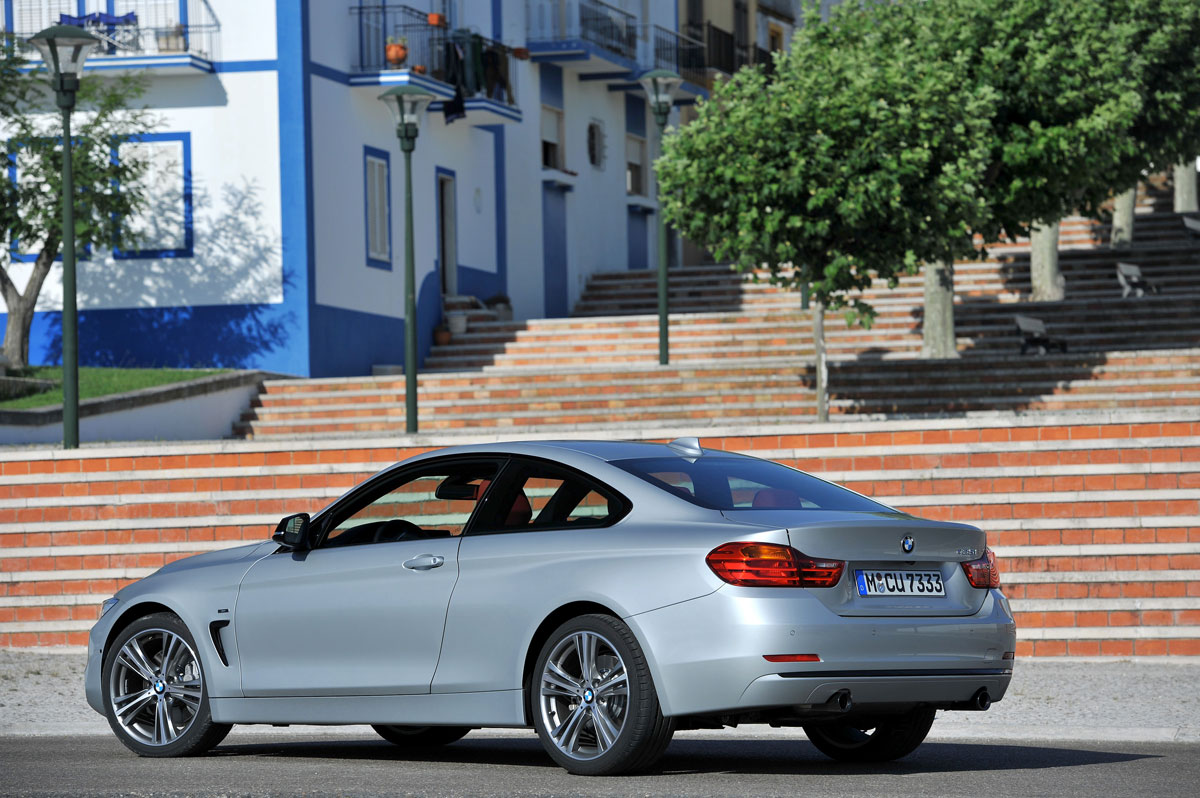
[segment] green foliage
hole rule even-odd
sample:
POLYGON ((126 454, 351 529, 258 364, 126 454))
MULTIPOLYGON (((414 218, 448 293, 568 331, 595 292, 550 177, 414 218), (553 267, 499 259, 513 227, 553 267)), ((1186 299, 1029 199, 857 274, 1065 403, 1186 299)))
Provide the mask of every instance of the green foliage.
MULTIPOLYGON (((57 254, 61 234, 62 154, 62 122, 43 69, 29 72, 26 60, 10 46, 0 58, 0 163, 17 163, 19 178, 16 187, 5 179, 0 199, 0 258, 6 258, 12 240, 20 241, 23 251, 49 250, 50 260, 57 254)), ((78 93, 76 110, 72 116, 73 171, 76 194, 75 232, 77 248, 88 246, 103 249, 131 243, 119 220, 137 213, 146 203, 139 182, 148 165, 141 159, 125 153, 119 160, 112 157, 116 147, 152 129, 155 121, 145 109, 130 107, 145 93, 146 79, 139 75, 124 75, 113 78, 84 77, 78 93)))
MULTIPOLYGON (((136 390, 198 379, 225 372, 220 369, 158 369, 102 368, 83 367, 79 369, 79 390, 81 399, 97 398, 136 390)), ((52 390, 0 402, 0 409, 27 409, 61 404, 63 395, 61 386, 63 369, 59 366, 23 368, 17 376, 56 382, 57 387, 52 390)))
POLYGON ((944 16, 923 14, 915 3, 864 8, 854 5, 839 8, 828 23, 809 17, 771 79, 758 70, 744 70, 714 91, 712 101, 700 105, 697 120, 668 137, 657 167, 666 217, 686 235, 743 270, 769 267, 774 282, 811 285, 815 297, 833 307, 851 305, 851 316, 869 324, 874 311, 850 293, 868 287, 874 274, 893 281, 924 262, 971 252, 969 232, 987 210, 979 189, 988 167, 986 133, 990 111, 997 101, 993 88, 970 81, 970 58, 929 59, 928 54, 939 42, 964 36, 944 16))
POLYGON ((873 312, 854 296, 875 275, 891 281, 922 263, 971 253, 969 232, 989 240, 1026 233, 1030 223, 1055 221, 1075 209, 1094 214, 1113 191, 1128 188, 1146 168, 1160 168, 1193 154, 1200 137, 1200 5, 1193 0, 909 0, 897 3, 844 3, 825 22, 810 11, 771 80, 755 70, 743 70, 698 107, 698 120, 669 136, 657 165, 666 217, 684 234, 742 269, 768 267, 775 282, 812 286, 815 296, 834 307, 849 304, 868 323, 873 312))

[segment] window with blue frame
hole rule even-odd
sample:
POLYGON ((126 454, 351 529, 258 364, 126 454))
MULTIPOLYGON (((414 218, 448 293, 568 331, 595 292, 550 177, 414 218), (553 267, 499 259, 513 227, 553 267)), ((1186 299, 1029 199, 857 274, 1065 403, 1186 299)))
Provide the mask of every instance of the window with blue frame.
POLYGON ((177 258, 193 258, 194 245, 192 179, 190 132, 144 134, 119 146, 115 158, 137 158, 146 162, 147 167, 137 187, 144 192, 145 204, 138 214, 122 219, 121 226, 126 248, 114 248, 113 256, 119 259, 177 258))
POLYGON ((370 147, 364 147, 364 204, 366 239, 367 266, 391 270, 392 265, 391 246, 390 161, 388 152, 370 147))

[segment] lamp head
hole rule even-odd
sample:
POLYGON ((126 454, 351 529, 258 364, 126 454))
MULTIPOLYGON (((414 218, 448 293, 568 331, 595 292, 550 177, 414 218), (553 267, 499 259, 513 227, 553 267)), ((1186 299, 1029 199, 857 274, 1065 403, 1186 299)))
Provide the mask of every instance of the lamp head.
POLYGON ((77 77, 82 73, 85 61, 89 54, 100 44, 100 40, 94 37, 82 28, 76 26, 56 25, 41 31, 29 39, 29 43, 38 49, 52 77, 56 78, 77 77))
POLYGON ((652 107, 656 113, 668 113, 673 104, 676 93, 683 82, 683 78, 678 74, 672 71, 663 69, 656 69, 644 73, 639 79, 652 107))
POLYGON ((406 84, 393 86, 378 97, 388 107, 394 117, 398 133, 403 138, 415 138, 423 114, 428 105, 436 99, 433 95, 418 87, 406 84))

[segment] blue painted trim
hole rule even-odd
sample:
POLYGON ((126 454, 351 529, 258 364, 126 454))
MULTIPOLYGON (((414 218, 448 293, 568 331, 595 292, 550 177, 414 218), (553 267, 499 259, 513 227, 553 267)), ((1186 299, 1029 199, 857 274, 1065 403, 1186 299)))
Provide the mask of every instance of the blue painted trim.
POLYGON ((311 102, 311 63, 309 45, 308 0, 276 4, 276 50, 278 54, 279 140, 282 256, 284 289, 282 306, 276 306, 279 316, 286 320, 287 337, 273 366, 278 370, 308 376, 313 370, 312 339, 315 335, 312 324, 314 300, 314 266, 311 102))
MULTIPOLYGON (((167 249, 149 249, 129 250, 113 249, 113 258, 119 260, 173 258, 192 258, 194 253, 193 186, 190 131, 167 133, 147 133, 129 138, 130 142, 178 141, 182 143, 183 156, 182 173, 182 190, 184 237, 184 244, 183 248, 167 249)), ((119 157, 118 151, 114 151, 114 160, 119 157)))
POLYGON ((499 292, 508 294, 507 267, 507 198, 506 175, 506 135, 503 125, 479 126, 480 130, 493 134, 494 187, 496 199, 495 215, 496 219, 496 254, 497 274, 500 287, 499 292))
POLYGON ((77 0, 76 6, 77 10, 77 16, 81 17, 86 14, 86 0, 77 0))
POLYGON ((597 60, 606 62, 631 73, 639 71, 639 66, 636 61, 611 52, 589 41, 582 39, 561 40, 529 42, 527 46, 530 50, 532 59, 539 62, 557 62, 597 60))
POLYGON ((562 67, 552 64, 540 64, 539 69, 540 97, 541 104, 560 109, 564 108, 563 75, 562 67))
POLYGON ((655 208, 653 207, 638 203, 630 203, 627 205, 628 213, 632 215, 653 215, 655 212, 655 208))
POLYGON ((364 229, 364 236, 366 259, 366 266, 391 271, 393 267, 392 262, 393 243, 392 236, 392 209, 391 186, 390 154, 386 151, 364 145, 363 160, 364 229), (370 253, 370 198, 368 174, 368 168, 369 158, 375 158, 385 162, 386 202, 387 260, 381 260, 373 258, 370 253))
MULTIPOLYGON (((454 232, 455 268, 454 280, 457 293, 459 289, 458 236, 459 220, 457 210, 457 177, 455 171, 445 167, 435 165, 434 202, 435 228, 435 251, 440 257, 435 257, 435 272, 439 271, 442 266, 440 256, 442 238, 442 216, 440 204, 441 177, 446 176, 451 178, 454 193, 450 200, 453 204, 454 208, 455 228, 454 232)), ((439 278, 439 290, 441 290, 441 282, 439 278)))
POLYGON ((492 32, 490 37, 495 41, 503 41, 503 35, 502 14, 503 0, 492 0, 491 7, 492 32))
POLYGON ((14 5, 13 0, 3 0, 3 4, 5 17, 5 30, 11 32, 15 32, 14 13, 14 5))
POLYGON ((643 138, 647 138, 646 105, 643 97, 628 93, 625 97, 625 132, 643 138))
POLYGON ((213 70, 218 73, 226 73, 270 71, 277 71, 279 62, 275 59, 258 60, 228 61, 212 62, 213 70))
POLYGON ((632 80, 633 76, 630 72, 624 71, 614 71, 612 72, 607 72, 587 73, 579 75, 579 80, 583 82, 611 80, 621 79, 628 80, 632 80))
MULTIPOLYGON (((490 113, 510 121, 519 122, 523 121, 523 116, 518 106, 513 106, 483 97, 475 97, 464 100, 464 108, 468 115, 468 121, 470 118, 469 113, 473 111, 479 113, 490 113)), ((444 101, 437 101, 430 104, 428 108, 429 113, 441 112, 444 105, 444 101)), ((484 125, 476 125, 480 128, 484 125)))
POLYGON ((311 63, 311 70, 312 74, 325 79, 345 85, 350 85, 350 78, 349 74, 316 62, 311 63))

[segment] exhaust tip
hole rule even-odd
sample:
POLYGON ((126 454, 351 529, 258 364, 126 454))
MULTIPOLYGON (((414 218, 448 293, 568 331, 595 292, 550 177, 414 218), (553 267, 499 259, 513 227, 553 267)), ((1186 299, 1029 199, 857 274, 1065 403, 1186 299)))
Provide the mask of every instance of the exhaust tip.
POLYGON ((849 690, 843 690, 837 692, 833 697, 837 707, 842 711, 849 711, 853 705, 852 697, 849 690))
POLYGON ((981 711, 986 710, 989 708, 992 702, 986 688, 981 688, 976 694, 973 700, 976 707, 981 711))

